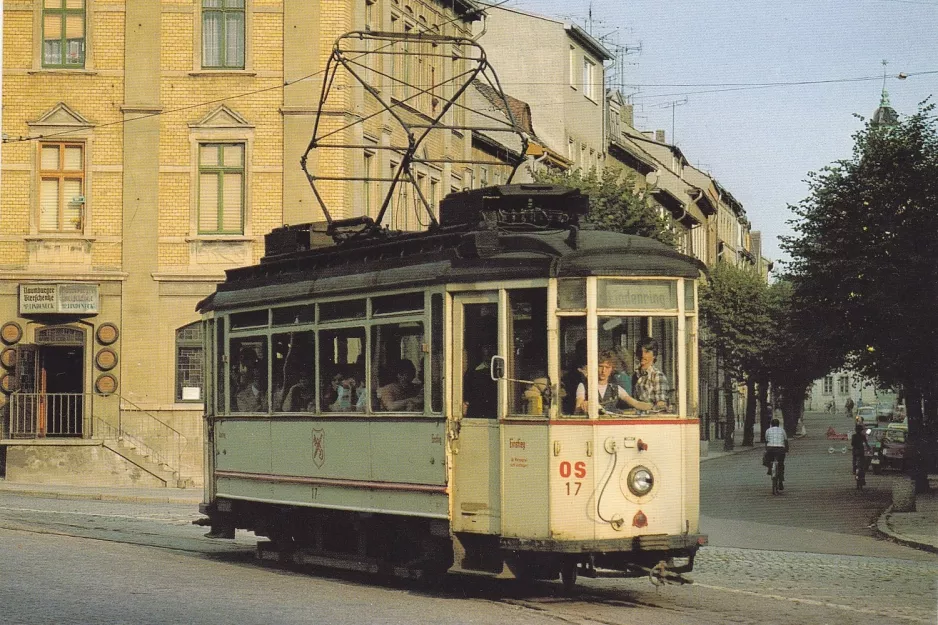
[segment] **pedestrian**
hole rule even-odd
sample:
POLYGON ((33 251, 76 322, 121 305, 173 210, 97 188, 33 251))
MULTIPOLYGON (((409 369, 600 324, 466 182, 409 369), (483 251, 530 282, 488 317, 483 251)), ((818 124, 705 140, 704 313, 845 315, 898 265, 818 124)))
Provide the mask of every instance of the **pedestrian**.
POLYGON ((845 403, 845 408, 848 419, 852 419, 854 415, 853 416, 854 402, 852 397, 848 397, 845 403))

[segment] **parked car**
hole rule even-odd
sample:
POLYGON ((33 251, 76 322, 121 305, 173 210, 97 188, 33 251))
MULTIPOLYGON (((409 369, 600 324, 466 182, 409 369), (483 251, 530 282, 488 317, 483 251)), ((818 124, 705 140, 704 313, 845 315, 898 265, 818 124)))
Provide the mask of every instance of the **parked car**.
POLYGON ((880 450, 881 464, 881 468, 885 469, 889 468, 904 471, 906 467, 907 441, 907 430, 891 427, 886 428, 885 434, 883 436, 880 450))
POLYGON ((864 406, 860 406, 857 410, 856 419, 857 423, 864 425, 875 425, 877 420, 877 414, 876 407, 871 405, 866 405, 864 406))
POLYGON ((893 407, 885 404, 878 404, 876 407, 876 417, 878 421, 883 422, 888 422, 892 421, 893 416, 894 412, 893 407))

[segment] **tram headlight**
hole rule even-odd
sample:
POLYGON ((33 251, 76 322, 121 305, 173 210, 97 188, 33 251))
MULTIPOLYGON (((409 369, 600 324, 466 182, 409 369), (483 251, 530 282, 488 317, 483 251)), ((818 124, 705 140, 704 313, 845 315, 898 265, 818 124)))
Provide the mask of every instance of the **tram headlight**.
POLYGON ((649 469, 640 465, 633 468, 629 473, 627 480, 628 488, 634 495, 639 497, 647 495, 652 489, 654 485, 654 479, 653 475, 649 469))

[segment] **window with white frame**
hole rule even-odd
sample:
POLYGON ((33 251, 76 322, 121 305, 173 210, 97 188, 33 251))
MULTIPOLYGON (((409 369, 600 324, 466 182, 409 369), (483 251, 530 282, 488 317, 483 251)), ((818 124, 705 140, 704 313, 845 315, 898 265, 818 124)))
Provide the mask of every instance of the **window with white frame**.
POLYGON ((245 171, 244 156, 245 146, 241 143, 204 143, 199 145, 199 184, 198 207, 198 234, 242 234, 244 230, 244 179, 245 171))
POLYGON ((245 69, 245 0, 202 0, 202 67, 210 69, 245 69))
POLYGON ((596 100, 595 91, 595 83, 596 65, 589 59, 584 57, 583 62, 582 83, 582 87, 584 95, 592 100, 596 100))
POLYGON ((86 15, 85 0, 44 0, 42 11, 42 66, 48 68, 80 68, 84 66, 86 43, 86 15))
POLYGON ((847 395, 849 392, 850 381, 849 376, 844 375, 839 377, 838 382, 838 395, 847 395))
POLYGON ((84 186, 85 173, 84 154, 84 143, 40 143, 40 176, 38 224, 40 232, 74 232, 83 230, 84 186))
POLYGON ((822 393, 825 395, 833 395, 833 376, 825 376, 823 380, 823 388, 822 393))
POLYGON ((576 57, 576 51, 575 47, 571 45, 569 48, 569 83, 572 88, 576 89, 576 65, 575 61, 576 57))
POLYGON ((179 402, 203 402, 203 360, 202 327, 200 321, 178 328, 175 333, 176 355, 175 359, 176 381, 175 400, 179 402))

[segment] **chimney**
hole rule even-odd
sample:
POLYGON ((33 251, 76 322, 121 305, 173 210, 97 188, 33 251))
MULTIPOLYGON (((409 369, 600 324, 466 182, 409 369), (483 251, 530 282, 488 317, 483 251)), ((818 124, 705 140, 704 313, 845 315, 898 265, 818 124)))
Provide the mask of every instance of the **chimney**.
POLYGON ((665 132, 663 129, 659 129, 655 131, 655 140, 661 143, 665 143, 666 142, 665 137, 665 132))
POLYGON ((623 104, 621 111, 621 115, 620 119, 629 126, 634 128, 634 105, 630 104, 623 104))

